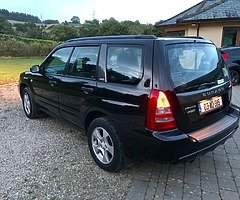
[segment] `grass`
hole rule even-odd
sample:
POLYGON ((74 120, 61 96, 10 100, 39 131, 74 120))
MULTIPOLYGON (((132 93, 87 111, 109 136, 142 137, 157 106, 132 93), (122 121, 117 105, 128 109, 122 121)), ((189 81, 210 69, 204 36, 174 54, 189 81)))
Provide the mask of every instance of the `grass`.
POLYGON ((43 58, 0 58, 0 85, 5 84, 13 83, 18 81, 19 77, 19 75, 21 72, 28 71, 32 65, 37 64, 41 64, 41 63, 43 60, 43 58))

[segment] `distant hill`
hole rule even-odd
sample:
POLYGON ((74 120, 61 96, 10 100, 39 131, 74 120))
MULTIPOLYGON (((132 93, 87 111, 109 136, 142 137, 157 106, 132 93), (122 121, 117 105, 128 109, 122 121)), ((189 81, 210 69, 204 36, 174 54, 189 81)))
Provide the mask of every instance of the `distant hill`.
POLYGON ((31 15, 29 14, 14 12, 9 12, 8 10, 4 9, 0 9, 0 15, 4 16, 6 19, 11 20, 25 22, 37 23, 41 23, 41 20, 36 16, 31 15))

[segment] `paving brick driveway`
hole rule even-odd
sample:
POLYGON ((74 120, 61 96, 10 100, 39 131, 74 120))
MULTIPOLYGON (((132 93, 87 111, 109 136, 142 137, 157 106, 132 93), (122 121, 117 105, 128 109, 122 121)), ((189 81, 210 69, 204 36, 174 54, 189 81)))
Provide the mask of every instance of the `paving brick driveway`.
MULTIPOLYGON (((173 165, 164 165, 144 162, 139 168, 135 170, 133 182, 127 195, 126 199, 162 199, 166 200, 171 199, 181 199, 188 200, 186 199, 201 200, 216 200, 220 199, 229 200, 240 200, 240 129, 238 129, 233 138, 229 139, 224 145, 220 146, 213 151, 199 157, 192 163, 173 165)), ((235 104, 240 106, 240 86, 235 86, 233 89, 233 101, 235 104)))

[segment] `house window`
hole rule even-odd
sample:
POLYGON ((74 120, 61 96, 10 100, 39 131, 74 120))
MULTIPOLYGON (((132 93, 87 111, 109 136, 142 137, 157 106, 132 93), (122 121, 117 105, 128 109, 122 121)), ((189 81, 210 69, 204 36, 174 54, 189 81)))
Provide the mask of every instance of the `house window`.
POLYGON ((240 45, 240 27, 225 27, 224 26, 223 31, 222 46, 236 46, 240 45))
POLYGON ((182 30, 178 31, 170 31, 166 32, 166 36, 185 36, 185 30, 182 30))

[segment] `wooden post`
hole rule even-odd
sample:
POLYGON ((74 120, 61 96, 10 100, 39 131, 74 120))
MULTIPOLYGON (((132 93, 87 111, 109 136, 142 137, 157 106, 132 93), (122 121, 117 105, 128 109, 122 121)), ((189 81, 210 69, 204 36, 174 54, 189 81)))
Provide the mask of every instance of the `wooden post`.
POLYGON ((236 40, 236 44, 234 45, 239 46, 240 46, 240 27, 237 28, 236 40))

